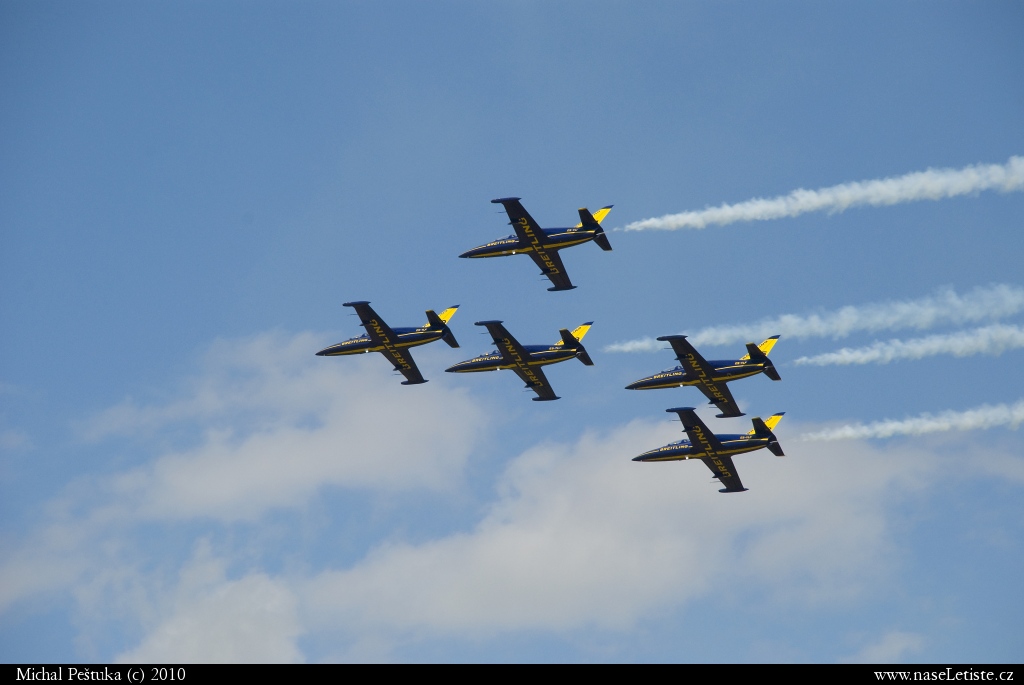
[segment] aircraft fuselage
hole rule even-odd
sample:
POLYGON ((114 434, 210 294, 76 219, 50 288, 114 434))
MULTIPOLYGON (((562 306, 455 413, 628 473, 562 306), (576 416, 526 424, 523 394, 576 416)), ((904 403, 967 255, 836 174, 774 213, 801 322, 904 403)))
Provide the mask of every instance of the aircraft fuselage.
POLYGON ((765 364, 759 361, 743 360, 709 360, 709 365, 714 369, 710 378, 702 378, 694 374, 700 373, 699 366, 689 372, 682 366, 678 366, 641 379, 627 386, 626 389, 655 389, 698 385, 704 382, 722 382, 740 379, 752 376, 764 371, 765 364))
MULTIPOLYGON (((529 358, 523 361, 526 366, 541 366, 565 361, 575 357, 577 350, 563 346, 531 345, 522 346, 528 353, 529 358)), ((445 371, 452 372, 476 372, 491 371, 516 368, 519 364, 508 364, 500 352, 490 352, 456 364, 445 371)), ((511 354, 516 354, 511 349, 511 354)))
POLYGON ((481 258, 506 256, 516 254, 526 254, 534 251, 535 247, 540 246, 543 251, 552 251, 584 243, 594 239, 598 231, 581 228, 556 228, 554 229, 542 229, 544 236, 543 245, 535 238, 531 240, 520 240, 518 236, 514 235, 495 240, 462 253, 460 258, 481 258))
POLYGON ((715 434, 722 445, 722 450, 714 450, 708 445, 699 445, 695 447, 687 438, 646 452, 634 458, 633 461, 640 461, 649 462, 694 459, 722 457, 744 453, 767 447, 770 438, 747 434, 715 434))
MULTIPOLYGON (((363 335, 340 342, 316 353, 317 356, 335 356, 385 351, 386 346, 374 343, 368 335, 363 335)), ((392 346, 398 348, 405 348, 427 344, 443 337, 444 331, 440 329, 432 329, 425 327, 417 328, 393 328, 394 332, 397 336, 397 340, 390 341, 392 346)))

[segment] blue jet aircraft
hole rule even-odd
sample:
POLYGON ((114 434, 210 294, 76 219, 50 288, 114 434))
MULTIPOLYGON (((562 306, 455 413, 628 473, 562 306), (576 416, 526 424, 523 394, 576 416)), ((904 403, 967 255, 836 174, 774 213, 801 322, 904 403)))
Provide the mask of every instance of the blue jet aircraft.
POLYGON ((724 486, 719 492, 725 493, 745 491, 732 460, 733 455, 748 452, 767 447, 775 456, 785 456, 779 443, 772 431, 785 413, 776 413, 763 422, 758 416, 752 419, 753 429, 745 434, 713 434, 690 406, 665 410, 677 413, 689 438, 643 453, 632 461, 650 462, 701 459, 724 486))
POLYGON ((390 328, 370 306, 368 301, 346 302, 343 306, 354 308, 361 321, 361 326, 365 328, 366 334, 336 344, 317 352, 316 356, 335 356, 377 352, 382 353, 406 379, 402 385, 426 383, 410 354, 404 349, 442 339, 452 348, 459 348, 458 344, 447 324, 458 308, 458 305, 446 309, 439 315, 432 310, 426 310, 427 323, 417 328, 390 328))
POLYGON ((763 373, 774 381, 782 380, 774 366, 767 356, 780 336, 772 336, 758 345, 746 343, 748 354, 737 360, 705 360, 687 340, 685 334, 658 337, 657 340, 669 342, 681 365, 644 378, 628 385, 625 389, 651 389, 675 387, 686 385, 696 386, 707 398, 721 410, 719 418, 744 416, 738 407, 728 387, 727 382, 763 373))
POLYGON ((490 202, 502 204, 515 231, 514 235, 492 241, 463 253, 460 258, 475 258, 496 257, 519 254, 528 254, 541 270, 541 274, 550 279, 553 285, 548 291, 570 290, 576 287, 571 283, 557 250, 593 240, 605 251, 613 250, 599 222, 611 211, 611 204, 592 215, 587 208, 579 208, 580 223, 570 228, 542 229, 519 202, 520 198, 497 198, 490 202))
POLYGON ((585 365, 592 366, 593 362, 581 342, 593 322, 583 323, 570 333, 567 329, 560 329, 561 340, 552 345, 521 345, 504 327, 501 321, 481 321, 474 325, 485 326, 492 337, 498 351, 481 354, 469 360, 454 365, 445 371, 457 373, 492 371, 503 369, 511 369, 526 383, 526 387, 537 393, 538 397, 531 398, 535 401, 558 400, 540 366, 578 358, 585 365))

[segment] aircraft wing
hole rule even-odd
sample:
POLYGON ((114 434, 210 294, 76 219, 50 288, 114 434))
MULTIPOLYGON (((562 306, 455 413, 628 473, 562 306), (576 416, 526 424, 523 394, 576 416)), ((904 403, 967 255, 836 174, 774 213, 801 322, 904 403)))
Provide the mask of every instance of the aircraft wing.
POLYGON ((706 456, 700 458, 725 487, 719 492, 740 492, 746 490, 742 485, 730 456, 721 453, 725 449, 717 437, 712 433, 696 414, 693 408, 683 407, 665 410, 677 413, 689 438, 690 442, 694 447, 702 446, 706 456))
POLYGON ((566 273, 563 264, 555 249, 547 249, 548 239, 542 228, 534 220, 521 204, 518 198, 499 198, 491 201, 503 205, 509 218, 516 235, 523 244, 532 246, 532 250, 528 253, 541 270, 542 274, 552 281, 553 286, 550 290, 567 290, 575 288, 566 273))
POLYGON ((386 347, 380 352, 391 361, 397 371, 401 372, 406 379, 403 384, 407 385, 424 383, 426 382, 411 356, 407 351, 386 347))
POLYGON ((360 301, 358 302, 348 302, 343 304, 343 306, 354 308, 361 321, 361 325, 365 328, 372 341, 378 344, 383 344, 385 340, 392 341, 397 340, 397 336, 394 332, 373 309, 367 301, 360 301))
POLYGON ((739 478, 732 460, 731 456, 719 456, 714 458, 705 457, 702 460, 712 472, 714 477, 722 483, 724 487, 720 492, 741 492, 746 490, 739 478))
POLYGON ((475 324, 485 326, 492 337, 495 345, 502 355, 504 363, 509 365, 530 389, 534 390, 538 394, 537 400, 550 400, 559 399, 555 394, 545 375, 539 366, 529 366, 530 355, 514 337, 506 330, 501 321, 482 321, 475 324))
POLYGON ((520 198, 499 198, 490 202, 502 204, 509 218, 514 231, 521 241, 529 244, 538 242, 544 244, 546 236, 541 228, 520 203, 520 198))
POLYGON ((549 290, 569 290, 575 288, 568 276, 560 256, 556 250, 539 250, 535 248, 529 255, 541 270, 542 274, 550 279, 554 286, 549 290))
POLYGON ((518 367, 513 367, 513 369, 529 388, 535 392, 539 396, 534 400, 539 401, 560 399, 555 394, 551 386, 541 368, 538 366, 525 369, 518 367))
POLYGON ((417 384, 427 382, 422 376, 410 354, 398 346, 398 336, 379 316, 370 306, 368 302, 358 302, 344 303, 344 306, 353 307, 360 319, 363 326, 374 345, 383 347, 380 351, 394 366, 396 371, 401 372, 407 380, 402 384, 417 384))
POLYGON ((689 438, 691 445, 695 447, 702 447, 710 458, 723 451, 724 447, 717 437, 703 422, 697 415, 692 407, 669 408, 665 411, 677 413, 689 438))
POLYGON ((722 413, 717 416, 720 418, 745 416, 745 414, 741 412, 728 387, 725 382, 712 383, 702 381, 696 387, 707 397, 709 401, 717 406, 722 413))
POLYGON ((721 410, 720 418, 743 416, 726 383, 714 380, 714 369, 686 339, 684 335, 661 336, 657 340, 669 342, 678 360, 685 370, 687 378, 698 381, 697 386, 706 397, 721 410))

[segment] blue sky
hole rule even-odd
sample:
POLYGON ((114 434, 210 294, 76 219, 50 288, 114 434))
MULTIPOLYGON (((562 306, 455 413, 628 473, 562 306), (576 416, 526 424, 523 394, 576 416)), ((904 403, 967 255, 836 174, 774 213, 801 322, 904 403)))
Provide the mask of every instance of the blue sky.
MULTIPOLYGON (((0 658, 6 661, 922 661, 1019 662, 1024 653, 1020 417, 1024 286, 1021 188, 972 188, 954 196, 669 231, 620 229, 644 219, 925 171, 1012 167, 1024 150, 1023 10, 1018 3, 412 3, 71 3, 0 2, 0 489, 0 658), (791 322, 772 355, 783 382, 757 377, 731 385, 748 416, 787 412, 777 432, 788 457, 759 452, 735 460, 749 493, 723 498, 699 463, 633 464, 634 455, 683 436, 664 408, 704 404, 696 389, 625 392, 626 383, 674 364, 667 350, 620 352, 614 345, 674 333, 705 336, 709 359, 741 353, 746 331, 791 322), (516 195, 543 227, 576 223, 576 207, 616 205, 606 221, 613 253, 587 244, 562 253, 577 290, 552 294, 529 259, 457 260, 458 253, 509 232, 494 198, 516 195), (514 374, 452 375, 442 369, 489 347, 473 321, 499 318, 524 343, 555 342, 559 328, 595 321, 585 342, 597 365, 559 364, 546 373, 562 400, 535 404, 514 374), (429 384, 402 387, 382 357, 316 358, 314 352, 360 331, 342 302, 367 299, 392 326, 420 325, 424 309, 461 305, 451 324, 462 349, 431 344, 413 353, 429 384), (847 361, 875 344, 902 351, 887 363, 796 363, 846 348, 847 361), (811 331, 810 319, 854 322, 811 331), (725 325, 741 328, 735 339, 711 335, 725 325)), ((700 409, 716 431, 747 430, 747 419, 720 420, 700 409)))

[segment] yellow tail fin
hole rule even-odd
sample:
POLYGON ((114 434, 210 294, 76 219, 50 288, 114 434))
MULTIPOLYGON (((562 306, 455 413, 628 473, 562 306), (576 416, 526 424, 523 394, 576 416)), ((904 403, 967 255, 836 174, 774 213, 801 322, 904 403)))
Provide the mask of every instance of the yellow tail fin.
POLYGON ((458 305, 444 309, 439 315, 432 310, 427 310, 427 314, 428 322, 421 327, 425 329, 432 326, 439 327, 448 323, 459 307, 458 305))
MULTIPOLYGON (((760 343, 757 347, 764 355, 768 355, 778 341, 780 336, 773 336, 760 343)), ((749 360, 751 355, 747 354, 740 358, 743 360, 749 360)))
MULTIPOLYGON (((600 209, 592 214, 592 215, 599 225, 612 209, 612 206, 608 206, 600 209)), ((583 226, 582 222, 576 225, 575 228, 580 228, 583 226)))
MULTIPOLYGON (((588 322, 577 327, 571 331, 572 336, 578 341, 581 341, 593 325, 588 322)), ((559 340, 554 346, 561 346, 565 343, 563 340, 559 340)))
POLYGON ((447 324, 457 310, 459 306, 455 306, 444 309, 438 316, 443 322, 447 324))
MULTIPOLYGON (((781 413, 778 413, 771 416, 763 421, 764 425, 768 428, 769 431, 774 431, 775 428, 781 420, 785 412, 781 413)), ((747 432, 747 435, 756 435, 757 429, 755 428, 747 432)), ((755 424, 758 419, 755 419, 755 424)))

